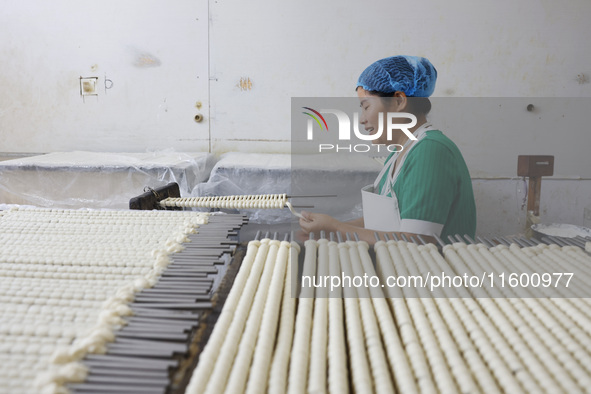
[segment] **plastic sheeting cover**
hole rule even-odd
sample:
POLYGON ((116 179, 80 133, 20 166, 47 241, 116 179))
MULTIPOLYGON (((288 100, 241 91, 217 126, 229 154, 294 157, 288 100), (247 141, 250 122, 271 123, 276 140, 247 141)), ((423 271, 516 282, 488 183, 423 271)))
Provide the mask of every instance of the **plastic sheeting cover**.
MULTIPOLYGON (((261 154, 231 152, 223 154, 213 169, 208 182, 197 186, 195 196, 274 194, 284 193, 297 196, 310 196, 336 195, 338 197, 325 197, 295 198, 291 199, 292 204, 297 205, 315 206, 306 210, 330 214, 341 220, 350 220, 362 216, 360 188, 373 182, 381 167, 374 159, 360 155, 326 154, 316 155, 261 154)), ((251 222, 272 224, 289 222, 297 219, 286 209, 262 209, 260 210, 240 210, 240 212, 249 216, 251 222)))
POLYGON ((145 185, 154 188, 174 182, 179 184, 182 195, 193 195, 198 184, 207 180, 215 162, 215 156, 208 153, 185 153, 170 151, 161 151, 141 153, 111 153, 74 151, 76 152, 59 152, 0 162, 0 203, 32 205, 43 207, 127 209, 131 198, 143 193, 145 185))

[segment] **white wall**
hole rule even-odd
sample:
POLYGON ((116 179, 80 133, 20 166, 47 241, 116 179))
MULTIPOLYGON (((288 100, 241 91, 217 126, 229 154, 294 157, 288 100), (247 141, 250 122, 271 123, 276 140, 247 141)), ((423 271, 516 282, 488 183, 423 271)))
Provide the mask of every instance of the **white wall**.
POLYGON ((352 96, 358 74, 372 61, 395 54, 414 54, 428 57, 440 71, 435 97, 590 97, 591 55, 587 37, 591 36, 591 3, 585 0, 558 2, 533 0, 472 2, 468 0, 429 1, 353 0, 272 2, 268 0, 193 0, 105 1, 100 3, 81 1, 4 0, 0 23, 0 54, 3 60, 0 69, 0 152, 40 152, 77 149, 142 151, 148 148, 172 147, 185 150, 208 149, 210 132, 214 151, 242 150, 289 152, 289 98, 296 96, 352 96), (82 100, 79 91, 79 76, 99 76, 99 96, 82 100), (114 82, 113 90, 103 91, 105 75, 114 82), (196 113, 204 113, 206 120, 198 125, 193 119, 196 113), (194 107, 198 101, 204 104, 201 111, 194 107))
POLYGON ((99 2, 58 0, 48 2, 40 0, 12 1, 3 0, 0 21, 0 144, 0 152, 43 152, 76 150, 111 151, 144 151, 148 149, 174 148, 187 151, 207 150, 209 143, 208 122, 196 123, 193 118, 199 111, 195 106, 198 101, 202 102, 204 112, 208 107, 208 31, 207 2, 200 1, 127 0, 123 1, 109 0, 99 2), (80 76, 99 78, 98 96, 80 97, 80 76), (112 88, 105 92, 105 77, 113 82, 112 88))
MULTIPOLYGON (((526 223, 526 187, 521 179, 474 179, 473 184, 477 210, 477 234, 484 235, 512 235, 523 233, 526 223)), ((591 228, 591 219, 584 217, 585 208, 591 206, 591 180, 570 180, 566 179, 544 178, 542 182, 542 193, 540 201, 540 216, 542 223, 567 223, 591 228)))
POLYGON ((446 97, 589 97, 591 93, 591 49, 587 39, 591 34, 591 2, 578 0, 567 3, 535 0, 499 1, 488 0, 475 2, 467 0, 429 1, 356 0, 275 2, 256 0, 251 2, 221 1, 211 3, 211 72, 214 79, 211 85, 213 146, 218 150, 246 149, 275 151, 288 148, 289 131, 289 99, 294 96, 353 96, 356 80, 363 69, 375 60, 396 54, 414 54, 428 57, 440 72, 434 96, 446 97), (242 77, 252 80, 252 89, 243 91, 237 85, 242 77), (260 139, 274 142, 262 144, 260 139))

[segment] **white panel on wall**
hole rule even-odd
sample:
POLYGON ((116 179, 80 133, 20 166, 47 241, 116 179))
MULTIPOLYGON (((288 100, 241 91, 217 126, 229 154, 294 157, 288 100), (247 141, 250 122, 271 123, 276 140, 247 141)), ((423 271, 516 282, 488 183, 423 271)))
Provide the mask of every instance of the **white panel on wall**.
POLYGON ((186 151, 209 150, 208 107, 208 5, 206 0, 181 0, 172 2, 161 0, 110 0, 98 2, 58 0, 52 1, 30 0, 4 2, 0 22, 0 55, 2 59, 0 71, 0 152, 42 152, 76 150, 111 151, 140 151, 172 148, 186 151), (97 77, 97 96, 81 96, 79 77, 97 77), (197 124, 193 118, 200 112, 205 119, 197 124))
POLYGON ((517 160, 519 155, 555 155, 554 177, 568 177, 591 178, 591 156, 587 153, 591 143, 591 133, 588 126, 588 119, 591 108, 591 98, 556 97, 536 98, 434 98, 431 120, 461 148, 472 177, 515 177, 517 173, 517 160))
MULTIPOLYGON (((568 3, 532 0, 520 0, 511 2, 455 0, 445 1, 404 1, 376 0, 365 2, 349 0, 319 2, 307 0, 283 2, 223 0, 211 2, 211 57, 212 139, 214 150, 289 151, 290 127, 290 98, 296 96, 353 96, 357 77, 365 67, 377 59, 397 54, 413 54, 428 57, 440 72, 434 96, 443 97, 589 97, 591 93, 591 49, 587 39, 591 34, 591 1, 577 0, 568 3)), ((488 169, 504 172, 504 167, 488 169)))

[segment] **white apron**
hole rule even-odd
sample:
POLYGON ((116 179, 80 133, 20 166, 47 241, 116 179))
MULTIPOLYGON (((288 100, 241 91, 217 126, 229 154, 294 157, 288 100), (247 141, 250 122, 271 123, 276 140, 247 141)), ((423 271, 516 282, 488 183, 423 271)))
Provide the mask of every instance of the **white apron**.
POLYGON ((426 123, 415 131, 416 140, 408 140, 403 147, 403 151, 410 145, 407 152, 397 166, 392 176, 392 170, 400 153, 395 153, 385 164, 373 185, 367 185, 361 189, 364 224, 364 228, 379 231, 400 231, 401 225, 401 221, 397 198, 392 187, 396 180, 406 158, 416 143, 426 136, 426 132, 433 129, 431 124, 426 123), (378 188, 380 181, 385 173, 389 174, 383 189, 383 192, 391 191, 392 196, 380 195, 375 192, 378 188))

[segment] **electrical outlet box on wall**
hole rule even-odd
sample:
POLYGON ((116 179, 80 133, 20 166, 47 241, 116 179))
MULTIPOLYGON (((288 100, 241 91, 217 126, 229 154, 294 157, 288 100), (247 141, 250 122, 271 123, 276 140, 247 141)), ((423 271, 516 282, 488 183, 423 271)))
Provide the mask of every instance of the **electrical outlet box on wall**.
POLYGON ((98 77, 80 77, 80 90, 81 96, 87 96, 98 95, 97 89, 98 77))

